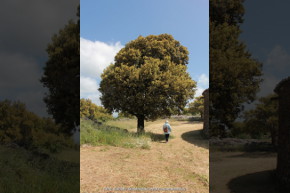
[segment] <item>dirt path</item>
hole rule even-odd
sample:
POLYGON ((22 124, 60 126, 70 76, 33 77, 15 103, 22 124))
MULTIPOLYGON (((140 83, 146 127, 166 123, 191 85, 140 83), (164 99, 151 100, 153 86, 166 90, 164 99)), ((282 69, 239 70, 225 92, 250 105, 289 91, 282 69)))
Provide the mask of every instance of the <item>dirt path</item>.
MULTIPOLYGON (((134 149, 115 147, 104 146, 94 147, 81 147, 81 192, 91 193, 96 192, 142 192, 128 190, 128 188, 147 188, 147 193, 149 188, 176 188, 175 191, 154 191, 157 192, 178 192, 203 193, 208 192, 209 166, 209 160, 208 141, 201 138, 199 132, 202 128, 202 123, 195 123, 183 121, 176 121, 171 123, 174 138, 169 140, 169 143, 164 143, 164 141, 151 143, 151 149, 134 149), (105 190, 106 187, 114 189, 117 188, 127 188, 123 191, 113 191, 105 190)), ((146 131, 150 131, 158 134, 162 134, 162 127, 163 123, 158 122, 153 123, 146 128, 146 131)))
POLYGON ((210 187, 212 193, 229 193, 233 192, 238 193, 254 193, 258 192, 269 193, 278 192, 275 189, 273 180, 271 177, 271 173, 276 167, 276 153, 264 152, 211 152, 210 156, 211 174, 211 182, 210 187))

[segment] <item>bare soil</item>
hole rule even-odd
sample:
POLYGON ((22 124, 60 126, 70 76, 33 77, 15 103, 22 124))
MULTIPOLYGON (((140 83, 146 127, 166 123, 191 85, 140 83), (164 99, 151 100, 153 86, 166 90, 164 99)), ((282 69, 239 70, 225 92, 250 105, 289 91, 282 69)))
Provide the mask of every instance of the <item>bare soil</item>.
MULTIPOLYGON (((132 191, 127 188, 147 188, 143 191, 149 193, 148 188, 160 188, 158 192, 176 192, 205 193, 209 192, 209 159, 208 140, 201 138, 200 133, 203 125, 201 122, 171 121, 173 139, 170 139, 168 143, 164 141, 151 142, 151 149, 126 148, 107 146, 97 146, 95 147, 86 145, 81 147, 80 168, 81 193, 110 192, 142 192, 140 191, 132 191), (161 188, 182 188, 183 189, 169 191, 161 188), (123 191, 117 191, 116 188, 123 188, 123 191)), ((158 134, 163 134, 162 128, 163 122, 158 121, 150 124, 144 130, 158 134)))

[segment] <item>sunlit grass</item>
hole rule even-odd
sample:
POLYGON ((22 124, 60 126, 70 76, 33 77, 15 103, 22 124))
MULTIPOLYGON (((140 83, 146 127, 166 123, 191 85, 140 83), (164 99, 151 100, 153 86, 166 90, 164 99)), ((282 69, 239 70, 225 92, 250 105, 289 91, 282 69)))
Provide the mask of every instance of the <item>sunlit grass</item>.
MULTIPOLYGON (((104 124, 99 124, 94 122, 90 120, 86 120, 82 119, 81 121, 80 144, 89 144, 95 146, 107 145, 121 147, 131 148, 135 148, 150 149, 151 142, 160 141, 164 140, 164 134, 158 134, 150 132, 146 132, 146 126, 152 124, 152 122, 145 122, 145 134, 139 134, 135 131, 137 130, 135 124, 136 120, 132 119, 128 120, 119 120, 109 121, 104 124)), ((162 123, 164 120, 159 120, 158 122, 162 123)), ((171 134, 170 139, 174 138, 171 134)))
POLYGON ((125 129, 129 131, 137 131, 137 119, 128 119, 124 120, 111 120, 106 122, 105 125, 111 126, 113 127, 117 127, 123 129, 125 129))
POLYGON ((97 146, 100 145, 108 145, 121 147, 134 148, 136 147, 145 149, 149 149, 150 147, 150 140, 151 142, 150 136, 146 135, 147 134, 141 135, 136 134, 138 133, 130 132, 128 131, 130 127, 128 126, 125 127, 125 124, 120 124, 119 125, 120 121, 112 122, 109 124, 103 125, 97 124, 92 121, 88 120, 81 120, 81 127, 80 140, 81 144, 88 144, 97 146))

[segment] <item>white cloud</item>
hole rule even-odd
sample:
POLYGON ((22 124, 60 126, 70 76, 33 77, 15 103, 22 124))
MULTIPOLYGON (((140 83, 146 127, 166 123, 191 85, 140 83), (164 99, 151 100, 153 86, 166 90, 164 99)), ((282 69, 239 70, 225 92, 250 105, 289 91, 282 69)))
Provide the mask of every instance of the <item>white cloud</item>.
POLYGON ((257 97, 260 97, 265 96, 269 94, 273 93, 276 86, 281 80, 281 79, 270 74, 265 74, 263 77, 264 80, 263 81, 260 86, 260 90, 257 94, 257 97))
POLYGON ((197 82, 197 88, 196 92, 195 97, 201 96, 203 91, 209 87, 209 79, 207 75, 206 74, 203 74, 199 75, 197 82))
POLYGON ((96 80, 92 79, 94 78, 80 76, 80 90, 81 94, 85 94, 98 92, 98 89, 99 87, 96 80))
POLYGON ((279 45, 275 45, 268 55, 264 63, 263 70, 263 81, 260 86, 260 90, 258 94, 256 95, 259 97, 267 95, 271 93, 273 93, 273 91, 277 84, 284 78, 288 77, 290 73, 290 55, 287 51, 286 49, 279 45))
POLYGON ((198 85, 200 85, 202 87, 206 87, 207 88, 209 84, 209 77, 205 74, 201 74, 198 79, 198 85))
POLYGON ((204 88, 200 88, 198 86, 195 94, 195 97, 197 97, 201 96, 203 92, 205 89, 204 88))
POLYGON ((114 58, 118 51, 123 47, 120 42, 109 44, 99 41, 92 41, 81 37, 80 40, 80 75, 81 73, 80 80, 80 94, 81 98, 87 98, 92 100, 92 102, 98 105, 102 105, 99 98, 101 94, 98 90, 101 77, 100 77, 104 69, 109 65, 114 62, 114 58))
POLYGON ((87 95, 85 98, 91 99, 94 104, 101 106, 100 95, 100 93, 98 92, 94 93, 96 94, 87 95))
POLYGON ((115 55, 116 55, 119 50, 123 47, 120 42, 116 42, 115 44, 108 44, 103 42, 97 41, 93 41, 82 38, 80 38, 80 64, 81 62, 80 72, 82 76, 95 77, 99 78, 104 69, 111 63, 113 63, 115 55))

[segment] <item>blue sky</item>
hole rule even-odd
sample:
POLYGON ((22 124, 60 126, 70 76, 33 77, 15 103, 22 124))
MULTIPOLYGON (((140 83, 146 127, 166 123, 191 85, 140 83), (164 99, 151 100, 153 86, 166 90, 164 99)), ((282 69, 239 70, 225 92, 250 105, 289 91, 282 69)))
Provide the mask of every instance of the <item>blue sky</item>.
POLYGON ((208 0, 145 0, 136 1, 132 0, 81 0, 81 92, 81 96, 86 98, 97 97, 96 91, 100 80, 99 75, 120 48, 130 41, 136 39, 139 35, 146 36, 152 34, 156 35, 164 33, 170 34, 184 46, 188 48, 189 52, 189 58, 188 71, 193 79, 198 82, 199 92, 208 87, 209 61, 208 18, 208 0), (94 72, 94 68, 100 69, 94 72), (97 84, 92 83, 95 79, 97 84))

